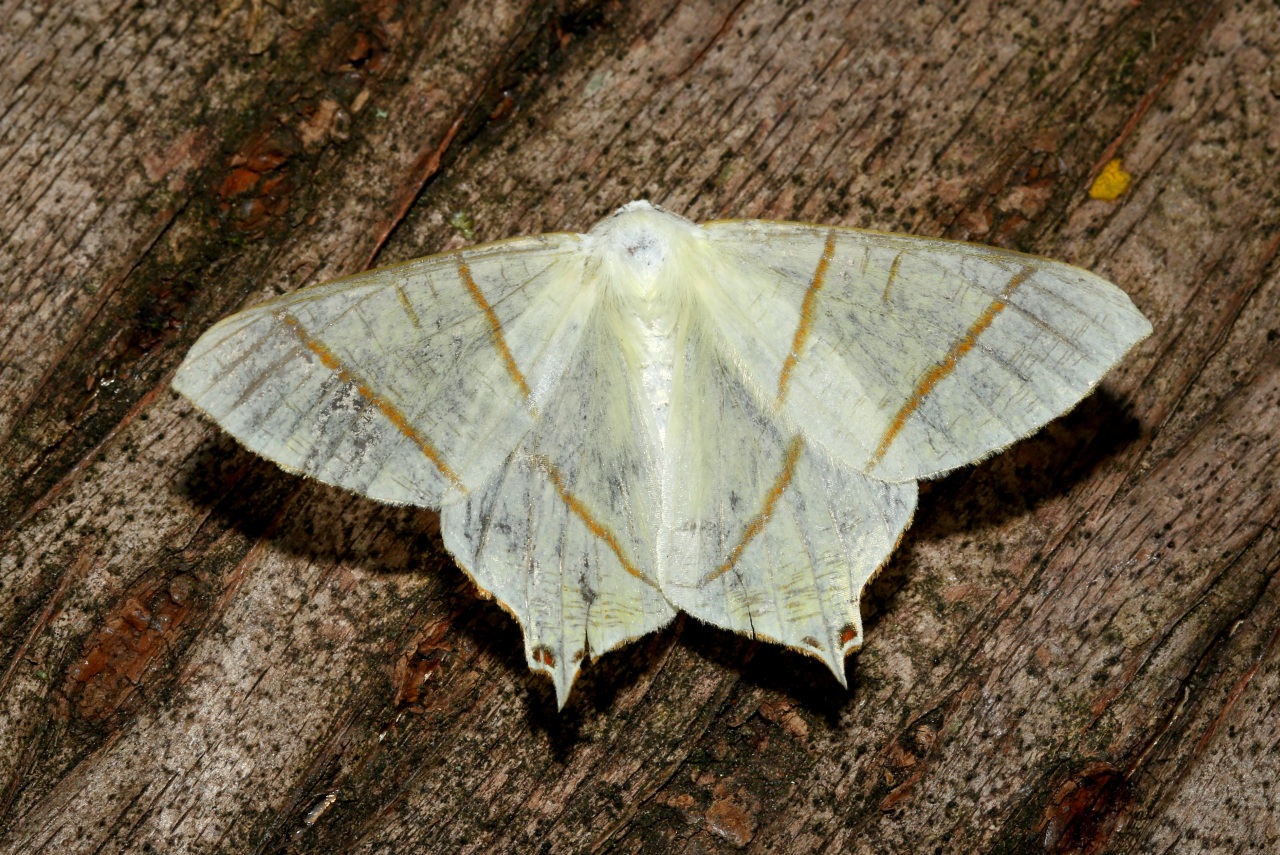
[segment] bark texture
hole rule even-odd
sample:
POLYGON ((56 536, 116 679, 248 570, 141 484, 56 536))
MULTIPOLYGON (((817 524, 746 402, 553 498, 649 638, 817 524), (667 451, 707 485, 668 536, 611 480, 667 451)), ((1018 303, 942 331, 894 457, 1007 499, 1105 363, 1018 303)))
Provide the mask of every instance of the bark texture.
POLYGON ((524 2, 0 0, 0 852, 1276 852, 1280 844, 1280 55, 1280 7, 1268 0, 920 0, 705 0, 524 2), (288 475, 240 448, 167 389, 185 349, 215 320, 250 301, 365 268, 477 241, 553 229, 581 230, 631 198, 647 198, 699 220, 730 216, 799 219, 981 241, 1069 260, 1117 281, 1152 320, 1156 332, 1077 409, 1005 453, 925 487, 915 524, 864 600, 868 634, 845 693, 816 661, 685 621, 591 664, 560 715, 549 682, 526 671, 514 621, 479 596, 442 550, 434 513, 386 507, 288 475), (1091 198, 1094 179, 1117 157, 1134 180, 1116 200, 1091 198))

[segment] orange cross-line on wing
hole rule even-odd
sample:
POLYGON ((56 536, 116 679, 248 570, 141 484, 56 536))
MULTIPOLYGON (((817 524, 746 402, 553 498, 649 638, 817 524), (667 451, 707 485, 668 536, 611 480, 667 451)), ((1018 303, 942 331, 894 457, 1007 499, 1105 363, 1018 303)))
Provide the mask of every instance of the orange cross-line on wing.
POLYGON ((903 404, 890 422, 868 464, 868 470, 882 462, 890 446, 922 403, 941 381, 955 370, 961 358, 975 346, 980 335, 991 326, 998 315, 1006 308, 1010 296, 1034 271, 1029 267, 1025 267, 1013 277, 1004 289, 984 310, 961 338, 954 343, 945 356, 922 374, 908 399, 903 404))
POLYGON ((823 288, 826 273, 835 249, 836 229, 831 229, 828 233, 823 250, 810 283, 802 302, 799 320, 793 338, 793 343, 780 371, 775 402, 775 410, 780 409, 787 396, 791 376, 804 348, 812 328, 818 292, 823 288))
POLYGON ((354 387, 359 394, 379 411, 402 435, 411 440, 436 467, 438 471, 464 493, 468 490, 457 475, 443 459, 439 451, 408 420, 401 410, 391 401, 376 391, 364 380, 343 364, 330 348, 308 331, 296 317, 286 311, 278 311, 275 317, 290 329, 303 345, 319 357, 325 367, 337 373, 342 381, 354 387))
POLYGON ((493 343, 503 360, 509 375, 527 400, 530 394, 530 389, 524 376, 517 365, 503 335, 501 322, 492 306, 486 299, 474 279, 462 253, 457 253, 456 257, 459 276, 470 295, 487 319, 493 343))
POLYGON ((700 583, 705 585, 721 577, 735 566, 751 541, 762 532, 772 515, 777 503, 781 498, 793 478, 796 465, 803 447, 803 439, 798 435, 791 440, 782 468, 766 496, 760 512, 746 525, 738 542, 725 561, 700 583))
POLYGON ((624 571, 638 579, 652 585, 652 581, 645 576, 626 555, 616 536, 598 520, 594 516, 581 500, 570 492, 560 471, 550 459, 542 455, 534 455, 533 460, 534 465, 545 473, 562 501, 584 524, 591 533, 606 544, 615 555, 624 571))

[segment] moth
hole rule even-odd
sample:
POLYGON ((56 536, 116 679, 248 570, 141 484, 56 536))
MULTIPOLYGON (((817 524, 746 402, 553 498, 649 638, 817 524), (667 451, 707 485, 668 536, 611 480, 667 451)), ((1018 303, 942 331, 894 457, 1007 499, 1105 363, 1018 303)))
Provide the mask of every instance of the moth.
POLYGON ((439 508, 444 545, 470 577, 520 621, 529 667, 550 675, 561 707, 583 662, 666 625, 680 610, 722 628, 791 647, 823 661, 843 685, 845 656, 863 644, 860 594, 913 519, 918 482, 991 455, 1071 408, 1152 328, 1123 291, 1092 273, 1055 261, 972 244, 830 226, 749 220, 694 223, 643 200, 627 204, 584 234, 551 233, 474 246, 352 276, 262 303, 223 320, 200 337, 175 375, 173 387, 249 448, 282 467, 387 503, 439 508))

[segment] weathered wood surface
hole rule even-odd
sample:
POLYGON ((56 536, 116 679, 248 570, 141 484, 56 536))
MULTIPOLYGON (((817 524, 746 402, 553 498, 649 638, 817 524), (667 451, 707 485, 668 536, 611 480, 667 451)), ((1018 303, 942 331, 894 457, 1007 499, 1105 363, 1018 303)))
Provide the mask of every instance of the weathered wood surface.
POLYGON ((959 2, 712 0, 630 4, 315 2, 6 2, 0 7, 0 449, 0 847, 6 852, 784 851, 789 852, 1274 852, 1280 845, 1280 468, 1276 455, 1280 384, 1280 7, 1270 1, 959 2), (846 694, 815 661, 684 621, 591 665, 559 715, 549 681, 526 672, 514 622, 475 592, 442 550, 433 513, 384 507, 289 476, 242 450, 167 389, 168 376, 202 329, 246 302, 376 264, 515 233, 584 228, 619 204, 641 196, 690 215, 794 218, 984 241, 1070 260, 1119 282, 1157 330, 1079 409, 1000 456, 926 487, 915 524, 864 602, 869 628, 846 694), (1117 202, 1089 198, 1091 177, 1114 156, 1136 177, 1117 202))

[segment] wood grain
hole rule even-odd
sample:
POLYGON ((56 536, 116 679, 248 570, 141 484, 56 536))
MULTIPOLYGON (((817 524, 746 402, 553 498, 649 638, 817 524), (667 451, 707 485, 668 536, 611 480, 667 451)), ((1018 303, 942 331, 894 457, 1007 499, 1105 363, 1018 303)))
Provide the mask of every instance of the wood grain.
POLYGON ((1024 3, 754 0, 397 2, 6 2, 0 9, 0 631, 0 852, 1271 852, 1280 848, 1280 260, 1280 9, 1273 3, 1104 0, 1024 3), (790 218, 976 240, 1069 260, 1118 282, 1153 321, 1156 332, 1075 411, 1003 454, 926 487, 914 526, 864 602, 868 638, 845 693, 817 662, 685 621, 589 665, 561 715, 549 681, 527 672, 514 622, 478 595, 442 550, 433 513, 387 507, 292 477, 238 447, 167 389, 185 349, 218 318, 251 301, 368 267, 519 233, 579 229, 635 197, 693 216, 790 218), (1090 181, 1117 156, 1135 181, 1116 202, 1089 198, 1090 181))

